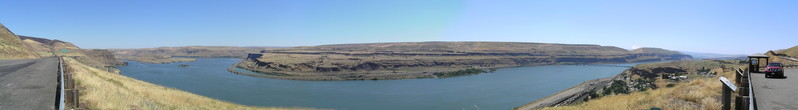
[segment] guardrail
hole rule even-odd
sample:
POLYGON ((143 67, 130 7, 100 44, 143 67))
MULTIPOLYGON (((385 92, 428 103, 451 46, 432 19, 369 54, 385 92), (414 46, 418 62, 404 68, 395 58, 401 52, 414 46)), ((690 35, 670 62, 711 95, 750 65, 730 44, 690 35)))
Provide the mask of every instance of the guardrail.
MULTIPOLYGON (((747 77, 748 82, 748 110, 757 110, 756 101, 754 92, 752 84, 753 83, 751 79, 751 77, 747 77)), ((750 76, 751 73, 746 69, 745 74, 746 72, 747 76, 750 76)))
POLYGON ((58 73, 59 77, 58 78, 59 82, 57 96, 57 102, 58 100, 56 107, 57 105, 58 110, 64 110, 65 108, 64 91, 64 84, 63 59, 62 57, 57 57, 58 61, 58 73))
POLYGON ((58 72, 59 76, 58 78, 59 82, 57 95, 56 100, 56 108, 59 110, 63 110, 69 108, 74 109, 78 109, 80 108, 79 103, 79 91, 80 90, 75 87, 75 83, 71 73, 66 71, 68 66, 64 62, 63 56, 57 56, 59 64, 58 67, 58 72))
MULTIPOLYGON (((736 88, 739 95, 735 97, 735 105, 737 109, 738 110, 757 110, 756 106, 753 88, 752 87, 752 83, 750 75, 751 75, 749 70, 748 72, 748 69, 736 68, 738 69, 735 69, 736 74, 735 82, 740 85, 736 88)), ((730 93, 723 92, 725 93, 723 95, 724 97, 729 96, 730 93)), ((729 109, 725 107, 729 106, 728 103, 724 103, 724 108, 725 109, 729 109)), ((726 84, 724 84, 724 87, 726 87, 726 84)))

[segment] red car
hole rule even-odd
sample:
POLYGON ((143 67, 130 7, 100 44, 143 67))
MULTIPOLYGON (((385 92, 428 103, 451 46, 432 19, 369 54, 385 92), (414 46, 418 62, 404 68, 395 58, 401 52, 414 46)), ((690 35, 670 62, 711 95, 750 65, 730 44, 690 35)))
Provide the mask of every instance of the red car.
POLYGON ((784 77, 784 73, 783 68, 781 63, 777 62, 772 62, 774 63, 769 63, 765 69, 766 77, 767 78, 775 76, 784 77))

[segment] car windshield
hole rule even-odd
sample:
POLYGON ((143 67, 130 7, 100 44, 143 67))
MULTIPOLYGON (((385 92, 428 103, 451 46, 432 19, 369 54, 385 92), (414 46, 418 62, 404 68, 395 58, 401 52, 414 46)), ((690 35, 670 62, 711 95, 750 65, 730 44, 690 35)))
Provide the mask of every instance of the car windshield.
POLYGON ((779 63, 772 63, 768 64, 768 66, 781 66, 781 64, 779 63))

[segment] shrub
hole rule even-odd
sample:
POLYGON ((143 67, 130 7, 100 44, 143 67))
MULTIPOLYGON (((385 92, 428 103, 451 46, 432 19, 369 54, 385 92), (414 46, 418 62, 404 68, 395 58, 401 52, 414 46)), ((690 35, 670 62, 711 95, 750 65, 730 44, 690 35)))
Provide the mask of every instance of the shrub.
MULTIPOLYGON (((461 70, 450 72, 437 72, 432 74, 438 77, 449 77, 460 76, 471 75, 476 74, 489 72, 481 69, 472 68, 468 68, 470 69, 461 70)), ((491 72, 495 70, 495 69, 491 71, 491 72)))
POLYGON ((677 84, 667 84, 666 87, 671 88, 669 87, 673 87, 677 84))

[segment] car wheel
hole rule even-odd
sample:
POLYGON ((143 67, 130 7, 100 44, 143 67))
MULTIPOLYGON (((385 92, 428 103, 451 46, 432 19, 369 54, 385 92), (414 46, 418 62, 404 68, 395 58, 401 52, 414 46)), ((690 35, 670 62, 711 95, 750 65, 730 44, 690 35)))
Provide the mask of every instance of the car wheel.
POLYGON ((770 78, 770 75, 768 74, 766 74, 765 78, 770 78))

